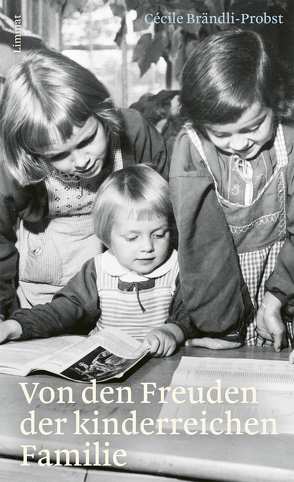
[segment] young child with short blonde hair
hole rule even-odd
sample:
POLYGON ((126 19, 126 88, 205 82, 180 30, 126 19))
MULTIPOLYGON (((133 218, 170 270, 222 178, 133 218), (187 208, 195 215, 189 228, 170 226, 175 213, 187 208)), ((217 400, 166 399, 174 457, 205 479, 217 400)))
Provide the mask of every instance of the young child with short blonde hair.
POLYGON ((10 319, 0 324, 0 341, 45 337, 84 330, 85 326, 96 324, 91 333, 110 327, 115 327, 142 341, 142 353, 148 349, 153 356, 170 356, 179 344, 188 336, 179 326, 186 315, 181 303, 171 303, 178 283, 178 269, 177 252, 170 249, 170 236, 172 209, 167 182, 151 168, 144 166, 135 166, 117 171, 109 176, 100 187, 93 206, 94 231, 109 249, 105 252, 98 255, 86 262, 80 272, 70 280, 66 286, 54 296, 53 301, 44 305, 37 305, 30 309, 22 309, 15 311, 10 319))

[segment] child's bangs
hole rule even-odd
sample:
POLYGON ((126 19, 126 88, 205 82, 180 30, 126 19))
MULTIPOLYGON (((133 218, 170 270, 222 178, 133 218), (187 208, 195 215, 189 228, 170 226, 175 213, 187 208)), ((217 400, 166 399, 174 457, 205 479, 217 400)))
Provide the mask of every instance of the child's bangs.
POLYGON ((128 200, 128 202, 125 201, 120 204, 121 208, 116 211, 116 217, 118 217, 122 214, 127 216, 127 218, 132 220, 139 221, 149 221, 156 218, 164 217, 169 218, 170 214, 169 206, 167 206, 167 203, 160 200, 144 199, 139 200, 128 200))
POLYGON ((54 106, 51 110, 50 116, 46 115, 46 112, 41 108, 35 110, 34 114, 28 117, 26 122, 24 122, 20 129, 21 142, 25 150, 32 155, 38 154, 39 150, 53 145, 59 143, 66 142, 72 135, 74 126, 82 127, 87 119, 86 114, 84 119, 80 118, 74 118, 70 115, 61 107, 54 106))
POLYGON ((204 123, 207 124, 219 124, 224 125, 233 123, 239 120, 242 115, 256 102, 260 102, 258 94, 255 89, 251 87, 247 89, 245 88, 240 89, 240 88, 235 89, 231 88, 221 93, 219 100, 215 105, 209 112, 209 120, 204 123))

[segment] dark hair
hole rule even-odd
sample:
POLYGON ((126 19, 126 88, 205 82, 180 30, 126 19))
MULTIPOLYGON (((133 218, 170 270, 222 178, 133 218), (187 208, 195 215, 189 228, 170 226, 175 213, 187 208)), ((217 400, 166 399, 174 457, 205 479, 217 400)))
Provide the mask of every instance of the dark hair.
POLYGON ((180 100, 181 104, 181 113, 184 118, 192 122, 194 128, 205 134, 205 124, 226 124, 236 122, 248 108, 256 102, 271 108, 277 121, 293 121, 294 110, 293 87, 287 86, 287 76, 285 70, 280 63, 270 42, 254 31, 246 30, 230 30, 213 35, 207 38, 196 47, 183 68, 180 100))
POLYGON ((82 127, 91 116, 95 117, 114 135, 118 134, 121 128, 120 117, 107 89, 91 72, 62 54, 45 49, 28 53, 19 64, 15 65, 7 75, 1 102, 1 120, 2 140, 5 157, 8 167, 14 176, 23 184, 40 180, 44 177, 43 169, 34 155, 38 149, 56 142, 67 141, 72 135, 74 127, 82 127))

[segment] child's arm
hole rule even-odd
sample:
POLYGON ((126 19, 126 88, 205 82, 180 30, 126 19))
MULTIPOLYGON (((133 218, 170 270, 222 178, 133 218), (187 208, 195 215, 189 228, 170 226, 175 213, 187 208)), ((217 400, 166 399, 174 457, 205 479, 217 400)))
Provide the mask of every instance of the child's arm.
POLYGON ((40 221, 46 213, 47 203, 47 193, 44 181, 30 186, 23 187, 12 177, 2 159, 1 158, 0 166, 0 243, 1 247, 0 252, 0 313, 3 317, 3 319, 7 318, 7 311, 16 301, 16 295, 13 281, 17 275, 18 265, 18 252, 15 244, 16 240, 15 227, 18 217, 18 213, 21 212, 21 216, 24 220, 28 219, 33 222, 40 221))
POLYGON ((261 305, 259 316, 259 335, 266 340, 270 339, 273 334, 274 342, 274 347, 276 351, 280 351, 283 347, 283 342, 286 336, 286 328, 281 322, 280 310, 285 308, 294 301, 294 130, 293 125, 283 126, 283 132, 286 144, 288 159, 288 163, 286 173, 286 184, 287 188, 286 199, 286 213, 287 217, 286 222, 287 236, 277 258, 274 270, 266 282, 265 285, 267 291, 263 302, 267 309, 263 310, 261 305), (272 295, 270 301, 268 295, 272 295))
POLYGON ((186 346, 199 347, 206 348, 214 350, 220 350, 235 349, 240 347, 244 345, 242 342, 235 341, 231 342, 227 340, 224 340, 216 338, 202 337, 204 338, 195 338, 187 340, 185 343, 186 346))
POLYGON ((0 323, 0 344, 1 344, 8 341, 17 340, 21 337, 22 333, 22 327, 16 320, 10 319, 0 323))
MULTIPOLYGON (((179 235, 179 260, 183 300, 186 309, 191 320, 203 336, 207 336, 238 344, 243 342, 244 327, 253 319, 253 308, 247 287, 244 282, 240 268, 237 252, 223 211, 216 197, 213 179, 201 160, 201 156, 183 129, 175 142, 171 165, 170 178, 170 185, 172 201, 179 235)), ((204 341, 197 340, 198 345, 204 341)), ((215 340, 210 343, 215 344, 215 340)))
POLYGON ((80 332, 85 333, 85 327, 89 326, 88 333, 100 316, 99 303, 96 282, 96 272, 93 258, 85 263, 81 270, 72 278, 62 290, 55 294, 51 303, 47 303, 44 305, 37 305, 30 309, 24 309, 16 310, 12 315, 13 319, 17 321, 21 326, 22 330, 21 339, 37 338, 55 336, 63 334, 71 333, 79 328, 80 332))
POLYGON ((190 318, 187 311, 184 306, 182 296, 181 286, 179 280, 177 280, 176 289, 170 307, 170 315, 166 323, 177 325, 183 331, 185 344, 187 346, 198 347, 202 347, 219 350, 222 349, 234 349, 243 345, 244 334, 240 331, 237 341, 236 338, 236 333, 232 333, 232 342, 230 339, 230 334, 226 335, 225 339, 222 339, 220 334, 216 334, 215 337, 209 337, 206 333, 199 330, 198 329, 190 318))
POLYGON ((166 324, 158 328, 151 330, 146 336, 143 342, 138 350, 133 354, 138 357, 143 355, 144 353, 149 351, 152 356, 157 357, 169 356, 173 354, 178 345, 182 344, 184 340, 184 333, 177 325, 173 324, 166 324))

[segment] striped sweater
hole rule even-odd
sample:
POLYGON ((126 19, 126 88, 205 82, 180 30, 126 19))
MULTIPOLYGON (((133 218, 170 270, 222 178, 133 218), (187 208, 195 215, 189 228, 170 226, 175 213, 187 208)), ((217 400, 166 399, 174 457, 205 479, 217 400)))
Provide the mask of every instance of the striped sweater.
POLYGON ((100 302, 101 311, 101 315, 97 323, 98 330, 111 326, 122 329, 132 336, 140 340, 144 339, 147 333, 152 329, 163 325, 168 317, 171 300, 175 291, 178 269, 177 252, 173 250, 173 253, 165 263, 148 275, 143 277, 122 267, 118 262, 114 256, 108 252, 95 256, 95 263, 97 278, 97 289, 100 302))
POLYGON ((13 313, 12 318, 18 321, 22 327, 22 339, 36 338, 54 336, 67 333, 81 333, 86 334, 110 326, 115 326, 140 340, 152 329, 166 323, 175 323, 182 329, 185 339, 196 336, 195 325, 190 321, 182 301, 180 285, 178 281, 178 265, 177 252, 174 250, 166 262, 147 276, 142 277, 122 267, 110 253, 106 252, 95 257, 86 262, 82 268, 67 284, 62 290, 55 294, 52 301, 43 305, 36 305, 30 309, 19 309, 13 313))

